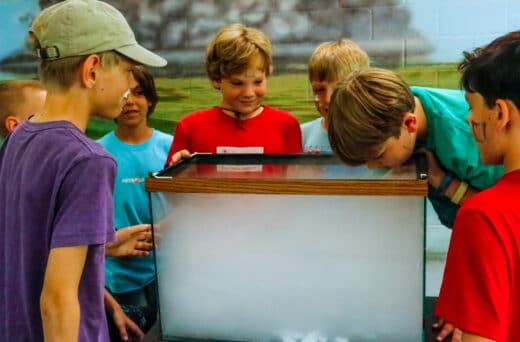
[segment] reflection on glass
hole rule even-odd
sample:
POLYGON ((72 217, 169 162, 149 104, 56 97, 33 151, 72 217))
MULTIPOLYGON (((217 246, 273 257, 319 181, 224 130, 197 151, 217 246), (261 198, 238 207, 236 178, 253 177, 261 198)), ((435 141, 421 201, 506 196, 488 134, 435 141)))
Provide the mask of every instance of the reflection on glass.
POLYGON ((368 180, 372 179, 391 180, 413 180, 417 179, 416 164, 412 161, 400 167, 389 169, 385 168, 375 169, 370 169, 365 165, 352 167, 344 164, 334 156, 329 154, 314 155, 310 154, 294 155, 246 155, 196 155, 192 158, 186 160, 175 166, 162 171, 157 175, 161 177, 190 178, 225 178, 256 179, 269 178, 325 180, 329 179, 348 180, 368 180))

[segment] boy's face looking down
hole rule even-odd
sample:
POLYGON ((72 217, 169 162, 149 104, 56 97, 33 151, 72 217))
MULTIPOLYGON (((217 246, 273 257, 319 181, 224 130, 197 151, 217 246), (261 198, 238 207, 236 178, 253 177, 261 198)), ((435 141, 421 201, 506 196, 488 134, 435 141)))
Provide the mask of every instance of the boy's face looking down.
POLYGON ((317 110, 326 121, 328 118, 328 113, 330 100, 333 90, 334 85, 338 82, 333 82, 325 80, 322 80, 310 79, 312 90, 314 102, 317 110))
POLYGON ((415 98, 410 89, 401 77, 394 72, 384 69, 374 68, 356 70, 335 85, 330 100, 328 118, 328 136, 333 151, 342 161, 349 165, 369 164, 370 167, 394 167, 403 163, 412 155, 419 126, 418 121, 419 115, 415 114, 417 105, 415 98))
POLYGON ((377 149, 374 157, 367 160, 367 165, 369 168, 394 167, 400 166, 408 160, 413 153, 416 140, 417 122, 415 115, 412 113, 406 113, 403 118, 403 124, 401 128, 401 132, 399 137, 390 137, 377 149))
POLYGON ((214 81, 213 86, 221 91, 222 97, 221 107, 227 109, 239 112, 246 115, 252 113, 261 106, 265 95, 267 78, 265 72, 252 63, 245 71, 230 75, 219 81, 214 81))

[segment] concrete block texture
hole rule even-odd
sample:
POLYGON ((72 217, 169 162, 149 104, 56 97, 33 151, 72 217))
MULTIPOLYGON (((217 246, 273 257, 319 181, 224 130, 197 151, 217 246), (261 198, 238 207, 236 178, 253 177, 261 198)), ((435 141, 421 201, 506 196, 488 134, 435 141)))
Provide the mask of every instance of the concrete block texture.
MULTIPOLYGON (((182 57, 170 61, 169 73, 190 70, 195 74, 204 74, 203 60, 197 61, 183 56, 203 55, 206 46, 219 28, 228 23, 239 22, 261 29, 270 37, 275 51, 274 58, 277 71, 292 71, 290 66, 305 65, 314 48, 323 41, 337 40, 346 37, 354 40, 364 47, 373 59, 386 66, 403 65, 408 57, 426 56, 431 49, 428 39, 409 26, 411 15, 403 0, 337 0, 333 1, 303 0, 159 0, 106 0, 122 11, 135 31, 138 40, 146 46, 168 57, 174 55, 182 57), (411 42, 406 44, 408 38, 411 42)), ((39 0, 40 6, 43 8, 57 2, 56 0, 39 0)))

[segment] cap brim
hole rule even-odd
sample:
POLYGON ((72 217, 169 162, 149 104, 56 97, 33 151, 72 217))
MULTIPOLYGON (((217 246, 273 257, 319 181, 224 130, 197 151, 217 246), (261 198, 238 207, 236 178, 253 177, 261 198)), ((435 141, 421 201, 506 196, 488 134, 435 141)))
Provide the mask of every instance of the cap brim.
POLYGON ((133 45, 128 45, 123 47, 117 48, 115 50, 125 56, 141 64, 153 67, 163 67, 167 65, 167 61, 163 58, 137 44, 133 45))

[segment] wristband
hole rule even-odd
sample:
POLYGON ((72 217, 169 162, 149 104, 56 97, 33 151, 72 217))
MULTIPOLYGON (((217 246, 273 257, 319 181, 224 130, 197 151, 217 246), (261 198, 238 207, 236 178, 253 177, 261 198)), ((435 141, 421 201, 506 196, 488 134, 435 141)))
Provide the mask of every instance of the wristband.
POLYGON ((454 179, 454 175, 452 173, 448 172, 446 172, 437 189, 443 195, 450 184, 453 180, 454 179))
POLYGON ((451 199, 451 201, 455 204, 459 205, 466 192, 468 188, 468 183, 462 181, 455 192, 451 199))

